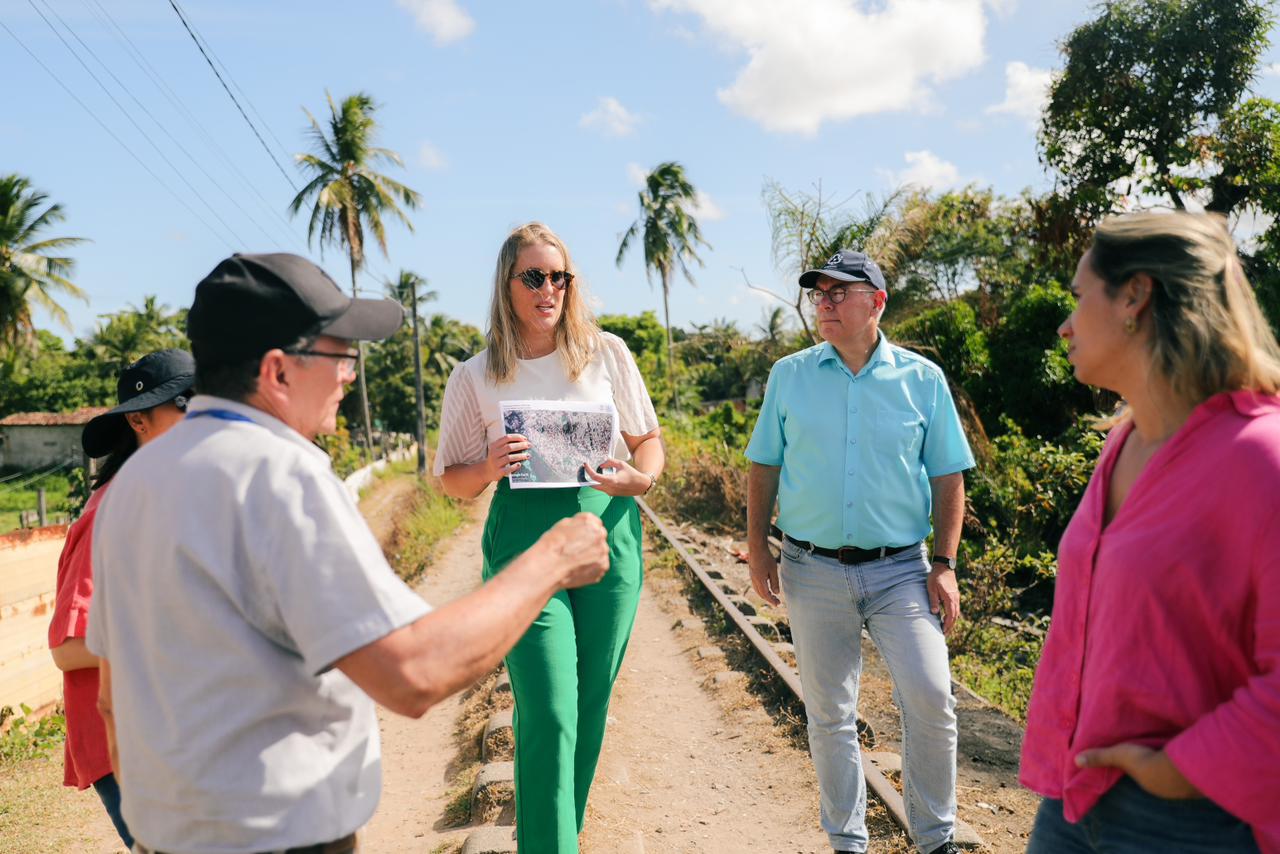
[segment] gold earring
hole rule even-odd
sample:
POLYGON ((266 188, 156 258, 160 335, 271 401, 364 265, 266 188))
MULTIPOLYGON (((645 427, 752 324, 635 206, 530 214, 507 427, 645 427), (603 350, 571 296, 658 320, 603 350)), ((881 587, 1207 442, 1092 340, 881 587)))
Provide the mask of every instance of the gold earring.
POLYGON ((1137 332, 1137 327, 1136 320, 1132 317, 1128 317, 1125 321, 1124 328, 1127 333, 1131 335, 1137 332))

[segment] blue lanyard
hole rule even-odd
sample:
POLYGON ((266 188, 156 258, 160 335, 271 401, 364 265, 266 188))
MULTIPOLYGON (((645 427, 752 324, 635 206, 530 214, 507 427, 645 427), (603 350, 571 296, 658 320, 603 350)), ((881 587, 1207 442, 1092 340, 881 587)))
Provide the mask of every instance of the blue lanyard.
POLYGON ((210 409, 187 413, 186 419, 190 419, 202 417, 210 417, 226 421, 234 421, 245 422, 253 424, 256 423, 250 418, 242 414, 228 410, 222 409, 210 409))

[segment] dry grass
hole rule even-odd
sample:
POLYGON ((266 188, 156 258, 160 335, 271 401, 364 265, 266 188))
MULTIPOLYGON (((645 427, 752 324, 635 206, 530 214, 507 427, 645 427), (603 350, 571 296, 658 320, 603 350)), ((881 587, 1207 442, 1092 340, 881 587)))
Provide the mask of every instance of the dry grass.
POLYGON ((481 766, 481 738, 488 720, 497 708, 491 695, 499 671, 495 670, 466 691, 463 697, 463 705, 455 724, 454 737, 458 751, 450 766, 451 783, 447 793, 448 803, 445 809, 444 824, 448 827, 462 827, 472 822, 471 805, 471 793, 481 766))
POLYGON ((110 822, 92 788, 81 792, 62 786, 62 763, 60 750, 55 756, 5 764, 0 771, 0 852, 7 854, 25 854, 38 851, 44 854, 83 854, 87 852, 124 851, 122 844, 111 829, 110 822), (104 843, 103 839, 111 839, 114 844, 104 843))

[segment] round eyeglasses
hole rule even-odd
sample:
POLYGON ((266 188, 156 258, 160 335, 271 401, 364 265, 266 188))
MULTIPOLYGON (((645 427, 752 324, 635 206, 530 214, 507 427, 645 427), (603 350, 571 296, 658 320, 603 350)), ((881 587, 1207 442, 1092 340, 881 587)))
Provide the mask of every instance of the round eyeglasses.
POLYGON ((851 294, 874 294, 878 292, 873 289, 853 288, 843 285, 835 285, 824 291, 816 287, 807 289, 806 294, 808 301, 815 306, 820 305, 824 297, 834 304, 840 304, 851 294))

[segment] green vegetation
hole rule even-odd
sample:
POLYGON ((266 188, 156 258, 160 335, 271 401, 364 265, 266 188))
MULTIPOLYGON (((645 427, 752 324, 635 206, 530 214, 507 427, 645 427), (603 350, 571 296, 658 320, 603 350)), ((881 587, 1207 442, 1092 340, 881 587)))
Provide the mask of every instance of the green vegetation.
MULTIPOLYGON (((696 252, 699 245, 709 246, 703 239, 697 222, 690 211, 697 199, 697 193, 680 164, 672 161, 659 164, 645 177, 645 184, 638 194, 640 215, 623 235, 616 257, 616 265, 621 267, 627 252, 637 238, 642 243, 646 275, 650 278, 655 271, 660 279, 663 293, 664 323, 666 329, 668 374, 675 361, 669 310, 669 295, 673 277, 677 268, 692 285, 693 278, 688 266, 690 262, 703 264, 696 252)), ((679 410, 674 384, 670 389, 672 405, 679 410)))
POLYGON ((32 709, 23 703, 20 716, 7 706, 0 710, 0 724, 6 727, 0 737, 0 766, 10 765, 28 760, 47 757, 62 746, 65 736, 65 717, 60 713, 54 713, 35 720, 31 719, 32 709))
POLYGON ((63 514, 69 517, 76 513, 80 503, 76 492, 79 487, 78 478, 62 473, 52 473, 35 479, 20 476, 10 481, 0 484, 0 533, 19 528, 19 517, 22 512, 35 510, 38 505, 37 488, 44 488, 46 496, 46 510, 49 515, 63 514))
POLYGON ((85 293, 68 279, 75 267, 74 259, 54 253, 85 242, 83 238, 49 236, 45 231, 66 217, 60 204, 47 204, 47 195, 33 188, 27 178, 16 174, 0 175, 0 352, 29 344, 35 332, 31 309, 38 307, 48 311, 54 319, 65 326, 69 325, 66 311, 54 298, 61 294, 87 301, 85 293))
MULTIPOLYGON (((310 203, 308 242, 317 237, 322 251, 326 245, 342 246, 348 254, 353 296, 357 295, 357 272, 364 266, 366 226, 384 255, 388 254, 383 214, 395 217, 412 232, 414 226, 400 205, 413 210, 422 202, 420 194, 374 169, 377 164, 388 163, 403 167, 403 161, 395 151, 373 145, 379 127, 374 117, 378 104, 366 93, 351 95, 338 104, 326 93, 330 113, 327 128, 304 108, 311 125, 309 133, 315 153, 298 154, 298 163, 310 179, 288 206, 294 216, 310 203)), ((358 384, 365 449, 372 458, 372 425, 366 381, 364 343, 359 344, 358 384)))
MULTIPOLYGON (((418 479, 415 484, 414 507, 397 525, 394 564, 399 575, 408 582, 414 581, 425 571, 436 555, 440 546, 466 519, 466 511, 459 502, 446 496, 434 482, 418 479)), ((413 462, 405 462, 409 469, 413 470, 413 462)))

